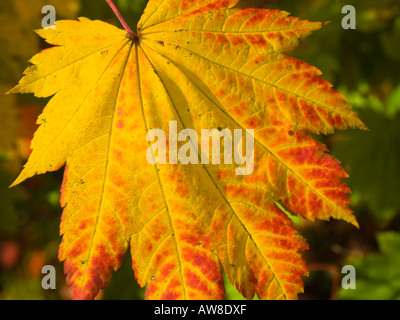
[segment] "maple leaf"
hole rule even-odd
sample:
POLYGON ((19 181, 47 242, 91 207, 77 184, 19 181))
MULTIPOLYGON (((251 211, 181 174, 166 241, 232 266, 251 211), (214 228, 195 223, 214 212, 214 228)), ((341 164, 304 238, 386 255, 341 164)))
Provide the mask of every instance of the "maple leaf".
POLYGON ((41 52, 30 60, 32 65, 12 92, 33 93, 40 98, 54 95, 38 119, 39 127, 32 142, 32 154, 13 186, 34 175, 56 170, 66 164, 62 190, 61 204, 64 208, 60 230, 63 237, 59 253, 60 260, 65 260, 65 271, 75 299, 91 299, 109 283, 113 270, 118 269, 126 252, 130 248, 135 275, 141 287, 147 285, 146 298, 151 299, 219 299, 224 297, 221 263, 228 278, 248 300, 256 294, 262 299, 295 299, 303 290, 302 277, 308 273, 300 253, 308 247, 289 218, 275 203, 280 203, 292 214, 299 214, 307 219, 342 219, 357 226, 346 195, 350 191, 342 180, 347 176, 337 160, 328 154, 325 146, 313 139, 311 133, 332 133, 336 129, 365 128, 342 95, 332 89, 332 85, 319 77, 320 71, 306 63, 282 54, 298 45, 300 39, 321 27, 323 23, 300 20, 283 11, 234 7, 238 0, 150 0, 134 34, 127 25, 124 31, 104 22, 81 18, 77 21, 58 21, 55 30, 39 30, 38 34, 54 47, 41 52), (176 121, 178 131, 189 127, 199 134, 203 128, 254 129, 254 172, 248 175, 236 175, 237 164, 150 164, 145 157, 151 143, 145 139, 149 130, 158 128, 168 132, 170 121, 176 121))

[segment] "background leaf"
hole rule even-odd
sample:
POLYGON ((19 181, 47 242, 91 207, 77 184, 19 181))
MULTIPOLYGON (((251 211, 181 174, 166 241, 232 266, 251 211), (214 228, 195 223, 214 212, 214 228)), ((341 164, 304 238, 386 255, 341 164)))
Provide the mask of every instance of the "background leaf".
MULTIPOLYGON (((345 180, 353 187, 352 203, 361 229, 348 228, 342 223, 316 223, 311 225, 302 220, 295 221, 297 228, 308 241, 312 250, 305 255, 309 263, 323 263, 335 266, 338 270, 352 258, 363 260, 370 252, 379 252, 375 238, 376 232, 388 230, 400 230, 399 208, 395 200, 398 195, 395 181, 399 171, 385 170, 387 163, 375 160, 388 158, 392 164, 398 157, 399 142, 397 133, 398 121, 393 120, 400 104, 398 95, 400 67, 398 56, 398 34, 399 4, 397 0, 374 1, 370 0, 359 0, 345 2, 356 6, 358 19, 356 31, 344 31, 340 24, 342 16, 340 12, 343 3, 329 0, 273 1, 241 0, 242 7, 255 6, 284 9, 297 16, 314 21, 332 21, 328 25, 312 35, 312 39, 305 39, 293 55, 314 65, 323 71, 323 77, 333 83, 337 89, 350 97, 350 104, 363 109, 372 109, 376 112, 360 111, 362 118, 373 131, 358 133, 363 137, 355 138, 363 144, 356 144, 357 150, 365 150, 364 160, 358 154, 353 157, 345 155, 353 153, 354 144, 349 143, 354 137, 353 132, 342 133, 337 137, 322 139, 339 157, 346 169, 351 169, 351 177, 345 180), (371 153, 379 142, 382 135, 388 144, 395 147, 381 149, 370 158, 371 153), (384 203, 385 211, 373 208, 370 202, 384 203), (364 174, 357 175, 357 168, 361 161, 364 174), (365 178, 370 172, 374 173, 371 177, 365 178), (389 202, 380 196, 394 200, 389 202), (371 200, 364 193, 372 195, 371 200), (378 172, 384 172, 383 176, 379 176, 378 172)), ((0 270, 0 298, 71 298, 62 278, 62 267, 49 252, 58 246, 59 238, 57 230, 61 213, 57 199, 62 176, 57 173, 35 178, 31 182, 17 188, 26 198, 10 196, 7 186, 10 182, 12 173, 8 172, 4 184, 4 200, 16 215, 2 215, 1 219, 9 217, 15 222, 1 222, 0 244, 11 242, 17 244, 2 252, 15 252, 4 256, 16 257, 19 249, 21 254, 10 270, 2 264, 0 270), (46 253, 45 263, 54 264, 58 269, 57 291, 44 293, 40 286, 40 277, 28 272, 32 253, 47 247, 54 248, 46 253), (31 290, 25 289, 28 282, 35 282, 31 290)), ((0 55, 3 73, 0 78, 6 85, 5 91, 12 87, 22 71, 28 66, 26 62, 40 47, 45 48, 32 31, 41 25, 29 26, 24 23, 16 24, 17 19, 10 21, 14 14, 7 10, 7 1, 2 1, 0 7, 1 33, 3 46, 0 55), (24 38, 19 34, 28 34, 33 40, 24 38)), ((330 299, 332 280, 328 271, 315 271, 311 268, 309 278, 305 279, 305 293, 299 296, 303 299, 330 299)), ((101 19, 120 26, 105 1, 82 0, 81 11, 69 17, 86 16, 93 19, 101 19)), ((393 297, 386 282, 363 277, 358 286, 356 297, 371 299, 382 296, 389 299, 393 297), (383 288, 377 291, 377 282, 383 288), (362 290, 362 281, 367 284, 362 290)), ((130 293, 120 289, 114 280, 133 277, 128 259, 124 259, 123 267, 114 276, 109 287, 105 291, 103 297, 117 299, 127 297, 133 299, 144 296, 137 295, 135 289, 130 293)), ((121 7, 124 17, 134 26, 142 13, 126 11, 121 7)), ((35 15, 39 24, 43 16, 38 9, 25 14, 35 15)), ((31 103, 31 97, 23 95, 15 98, 31 103)), ((40 111, 25 107, 36 117, 40 111)), ((228 298, 232 289, 226 282, 228 298)), ((398 249, 392 247, 392 255, 397 255, 398 249)), ((26 129, 26 122, 19 121, 22 127, 26 129)), ((379 264, 384 271, 388 266, 379 264)), ((394 269, 399 263, 393 262, 394 269)))

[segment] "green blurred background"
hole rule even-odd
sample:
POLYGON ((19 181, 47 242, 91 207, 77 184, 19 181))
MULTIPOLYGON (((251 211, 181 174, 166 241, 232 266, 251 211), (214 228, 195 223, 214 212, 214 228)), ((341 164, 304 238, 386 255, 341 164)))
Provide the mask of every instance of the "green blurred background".
MULTIPOLYGON (((304 40, 296 51, 288 53, 319 68, 323 73, 323 77, 334 84, 335 88, 348 96, 349 101, 369 128, 368 132, 351 130, 320 138, 342 163, 350 177, 347 182, 352 190, 352 207, 359 222, 360 229, 340 221, 310 223, 294 217, 297 228, 308 241, 311 249, 304 254, 310 271, 309 277, 305 278, 305 293, 300 295, 300 299, 400 299, 400 0, 358 0, 350 1, 328 0, 242 0, 240 6, 272 8, 279 8, 303 19, 315 21, 330 21, 330 23, 304 40), (342 7, 348 4, 354 5, 357 11, 357 30, 342 30, 342 7), (356 266, 356 290, 341 289, 341 267, 348 264, 356 266)), ((53 4, 57 10, 57 19, 83 16, 93 19, 100 19, 121 26, 104 0, 2 0, 0 7, 0 120, 0 299, 70 299, 70 290, 65 284, 62 265, 57 259, 61 210, 59 204, 59 191, 62 179, 62 170, 33 178, 12 189, 8 189, 29 155, 29 143, 36 128, 35 121, 46 102, 28 95, 8 96, 2 95, 17 83, 32 56, 46 46, 31 30, 41 28, 41 7, 46 4, 53 4), (46 264, 55 265, 57 273, 57 290, 46 290, 41 289, 41 267, 46 264)), ((145 291, 136 284, 128 253, 122 267, 113 275, 110 285, 99 294, 98 299, 143 299, 145 291)), ((122 14, 131 26, 136 25, 147 0, 115 0, 122 14)), ((242 299, 235 289, 227 283, 227 299, 242 299)))

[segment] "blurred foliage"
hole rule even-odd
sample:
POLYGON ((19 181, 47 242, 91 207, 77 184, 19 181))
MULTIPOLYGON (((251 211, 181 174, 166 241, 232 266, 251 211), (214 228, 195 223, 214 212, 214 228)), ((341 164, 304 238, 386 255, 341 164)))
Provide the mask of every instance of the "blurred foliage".
MULTIPOLYGON (((335 88, 346 95, 370 130, 366 131, 349 130, 325 137, 323 141, 342 162, 350 176, 346 182, 351 186, 353 209, 360 225, 360 230, 340 221, 309 223, 297 217, 293 219, 303 236, 308 239, 310 250, 304 254, 309 264, 310 276, 305 279, 305 292, 300 299, 400 299, 400 59, 400 0, 297 0, 242 0, 239 5, 245 7, 279 8, 303 19, 315 21, 330 21, 327 25, 304 40, 297 51, 288 53, 317 67, 323 72, 323 77, 334 84, 335 88), (347 264, 355 265, 357 272, 357 290, 340 290, 341 268, 347 264), (343 30, 341 25, 343 5, 354 5, 357 12, 357 30, 343 30)), ((70 299, 70 292, 65 283, 62 264, 57 260, 60 215, 59 193, 62 177, 62 171, 33 178, 12 189, 7 189, 29 155, 29 144, 36 128, 35 120, 46 103, 29 95, 3 96, 5 92, 15 85, 26 67, 31 56, 47 45, 36 36, 32 30, 41 28, 41 8, 45 3, 56 6, 58 19, 83 16, 93 19, 100 19, 121 27, 119 22, 105 1, 81 0, 1 0, 0 5, 0 111, 1 120, 0 161, 0 299, 70 299), (41 267, 47 264, 55 265, 57 273, 57 290, 46 290, 41 289, 41 267)), ((130 257, 128 253, 122 266, 113 276, 110 285, 97 297, 104 299, 144 299, 144 289, 139 288, 131 271, 130 257)), ((147 0, 115 0, 116 4, 131 27, 136 25, 146 4, 147 0)), ((242 299, 241 295, 225 279, 227 299, 242 299)))
POLYGON ((391 231, 380 232, 376 235, 380 253, 372 253, 368 254, 362 259, 358 258, 353 261, 348 261, 348 263, 353 265, 356 269, 357 282, 355 290, 347 290, 341 289, 339 292, 339 298, 343 299, 362 300, 385 300, 400 299, 400 254, 399 250, 400 246, 400 233, 391 231))

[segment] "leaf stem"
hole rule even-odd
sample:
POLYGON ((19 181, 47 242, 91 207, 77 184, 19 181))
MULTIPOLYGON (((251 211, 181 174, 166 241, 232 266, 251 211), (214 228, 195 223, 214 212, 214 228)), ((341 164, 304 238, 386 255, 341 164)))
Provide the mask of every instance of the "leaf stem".
POLYGON ((113 0, 106 0, 109 5, 112 9, 127 32, 134 37, 138 37, 137 36, 132 30, 126 22, 117 8, 112 1, 113 0))

